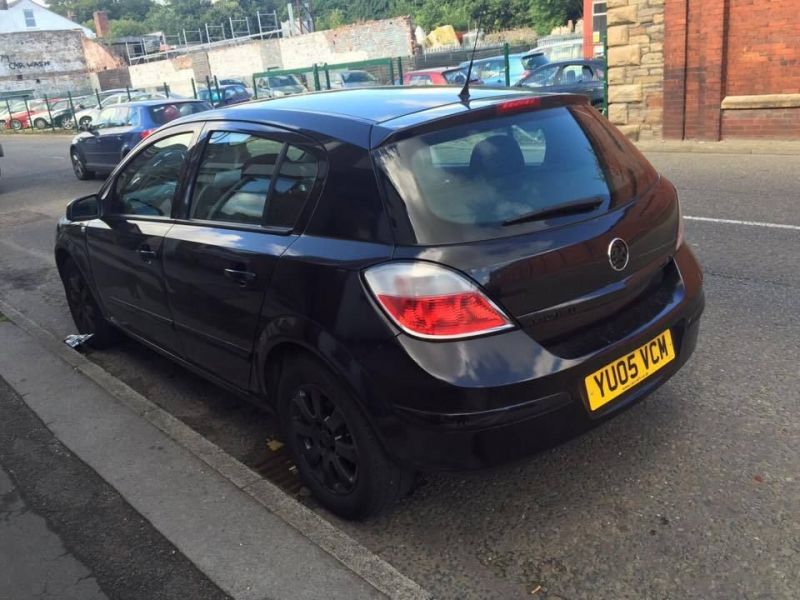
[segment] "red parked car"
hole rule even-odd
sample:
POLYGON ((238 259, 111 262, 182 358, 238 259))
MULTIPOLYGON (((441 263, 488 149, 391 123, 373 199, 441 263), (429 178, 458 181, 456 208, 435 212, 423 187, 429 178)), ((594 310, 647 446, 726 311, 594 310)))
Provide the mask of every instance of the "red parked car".
MULTIPOLYGON (((403 85, 463 85, 466 80, 466 70, 459 67, 437 67, 407 72, 403 76, 403 85)), ((480 82, 473 77, 472 84, 479 84, 480 82)))

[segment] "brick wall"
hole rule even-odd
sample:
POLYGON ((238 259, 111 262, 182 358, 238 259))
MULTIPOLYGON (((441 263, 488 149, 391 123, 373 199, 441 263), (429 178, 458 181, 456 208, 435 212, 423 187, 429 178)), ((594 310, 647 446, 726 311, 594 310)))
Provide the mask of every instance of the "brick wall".
POLYGON ((87 90, 89 86, 87 64, 84 56, 81 33, 77 31, 42 31, 38 32, 20 32, 0 35, 0 89, 4 91, 23 91, 51 95, 70 90, 87 90))
POLYGON ((797 135, 797 124, 800 119, 800 11, 796 0, 665 0, 664 138, 718 140, 727 137, 769 138, 789 138, 797 135))
POLYGON ((729 0, 729 12, 726 49, 727 59, 726 95, 732 96, 764 94, 793 93, 800 92, 800 2, 796 0, 729 0))
POLYGON ((721 129, 722 138, 779 139, 800 139, 800 108, 757 108, 742 110, 724 110, 722 114, 721 129))
POLYGON ((663 0, 608 0, 607 29, 608 47, 609 119, 631 138, 638 139, 660 138, 662 129, 662 109, 664 66, 664 23, 663 0))

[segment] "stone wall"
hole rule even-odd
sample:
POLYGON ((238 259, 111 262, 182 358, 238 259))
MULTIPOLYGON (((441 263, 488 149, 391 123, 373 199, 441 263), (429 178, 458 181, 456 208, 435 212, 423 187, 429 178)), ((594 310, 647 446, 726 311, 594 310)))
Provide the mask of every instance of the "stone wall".
POLYGON ((82 43, 83 35, 78 31, 33 31, 4 34, 0 35, 0 92, 24 92, 39 95, 45 94, 50 95, 61 94, 67 90, 76 91, 86 91, 90 89, 87 64, 82 43))
POLYGON ((259 40, 202 51, 196 51, 182 57, 131 66, 131 78, 133 86, 148 88, 167 82, 177 93, 191 93, 191 81, 193 77, 201 85, 207 76, 216 76, 220 78, 241 78, 249 81, 252 74, 274 68, 307 68, 316 63, 327 63, 332 64, 398 56, 405 57, 413 54, 415 49, 410 16, 390 19, 357 23, 332 30, 320 31, 294 37, 266 40, 259 40), (178 66, 176 61, 189 61, 183 66, 178 66))
POLYGON ((663 118, 664 46, 664 0, 607 0, 608 48, 609 119, 618 126, 625 134, 634 139, 646 139, 661 138, 663 118))

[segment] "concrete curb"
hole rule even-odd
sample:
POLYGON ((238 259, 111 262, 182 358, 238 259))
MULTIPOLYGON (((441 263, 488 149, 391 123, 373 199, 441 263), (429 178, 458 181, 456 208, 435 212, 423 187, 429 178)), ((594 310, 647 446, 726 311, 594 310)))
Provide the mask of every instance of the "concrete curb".
POLYGON ((668 141, 636 142, 637 148, 644 153, 686 153, 709 154, 744 155, 800 155, 800 142, 792 141, 763 141, 759 140, 745 141, 736 141, 705 142, 693 141, 668 141))
POLYGON ((0 298, 0 311, 17 326, 37 341, 51 353, 91 380, 129 409, 149 422, 238 488, 379 591, 392 599, 403 600, 429 599, 433 596, 419 585, 342 531, 286 494, 276 486, 226 453, 214 444, 82 355, 68 347, 46 330, 0 298))

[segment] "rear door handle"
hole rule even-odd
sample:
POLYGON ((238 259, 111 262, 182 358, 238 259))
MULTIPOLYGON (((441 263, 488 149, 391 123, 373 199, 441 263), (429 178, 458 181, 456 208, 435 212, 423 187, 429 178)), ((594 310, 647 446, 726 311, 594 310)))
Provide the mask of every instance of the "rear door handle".
POLYGON ((152 250, 148 245, 142 245, 137 251, 140 257, 144 262, 149 263, 154 260, 158 258, 157 252, 152 250))
POLYGON ((224 272, 226 277, 238 283, 242 287, 246 287, 256 279, 256 273, 247 271, 228 268, 224 268, 224 272))

